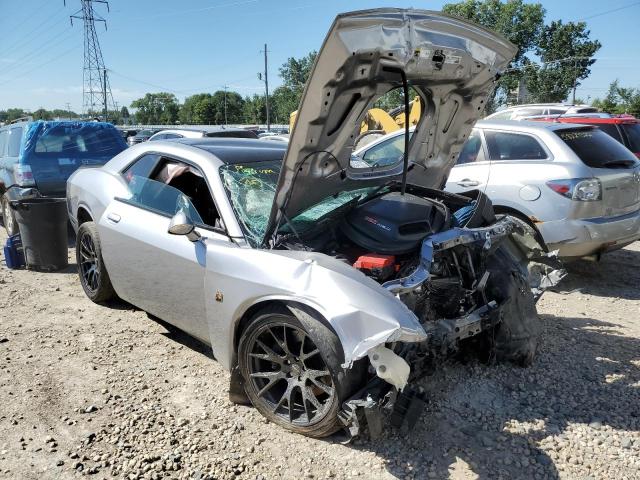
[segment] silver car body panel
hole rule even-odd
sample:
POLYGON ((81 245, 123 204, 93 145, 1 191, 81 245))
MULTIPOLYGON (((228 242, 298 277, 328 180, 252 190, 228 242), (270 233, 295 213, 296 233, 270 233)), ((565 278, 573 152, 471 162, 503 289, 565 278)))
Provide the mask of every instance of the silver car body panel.
POLYGON ((176 142, 158 141, 144 143, 126 150, 102 167, 78 170, 68 181, 68 203, 70 218, 77 231, 81 208, 97 223, 102 245, 104 262, 116 292, 121 298, 170 323, 211 345, 216 358, 225 368, 232 368, 234 359, 236 326, 248 309, 264 302, 281 301, 305 305, 317 311, 329 324, 341 341, 346 365, 365 356, 371 348, 389 341, 417 342, 426 340, 426 334, 415 315, 397 298, 373 280, 345 263, 320 253, 249 248, 243 237, 225 193, 219 175, 220 159, 206 150, 176 142), (198 229, 204 239, 193 243, 182 237, 168 234, 169 217, 123 202, 132 195, 121 172, 137 159, 148 153, 155 153, 188 162, 198 168, 205 174, 228 235, 202 228, 198 229))
POLYGON ((412 169, 410 182, 426 187, 440 188, 454 164, 472 126, 483 110, 485 101, 494 88, 495 78, 515 55, 516 47, 498 35, 475 24, 436 12, 387 8, 349 13, 337 16, 320 50, 306 86, 281 172, 265 238, 265 243, 284 218, 290 218, 331 195, 344 190, 383 183, 402 175, 402 163, 377 171, 350 169, 350 159, 362 120, 373 101, 389 91, 402 85, 401 71, 422 99, 424 106, 422 116, 409 147, 409 158, 423 163, 425 168, 412 169))

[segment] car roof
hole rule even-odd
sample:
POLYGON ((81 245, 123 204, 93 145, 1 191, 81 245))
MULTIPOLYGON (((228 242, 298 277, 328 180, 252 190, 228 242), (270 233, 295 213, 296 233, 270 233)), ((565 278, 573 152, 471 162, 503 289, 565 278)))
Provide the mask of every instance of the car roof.
POLYGON ((175 143, 179 143, 204 150, 214 155, 221 161, 226 164, 238 164, 251 163, 261 161, 282 161, 287 148, 287 144, 279 142, 267 142, 257 139, 252 139, 228 137, 205 137, 201 138, 184 138, 172 140, 175 143))
POLYGON ((523 108, 534 107, 565 107, 570 108, 574 107, 579 108, 584 108, 586 107, 593 108, 589 105, 583 104, 579 104, 565 103, 559 102, 555 103, 551 102, 552 103, 534 103, 514 105, 508 106, 503 110, 510 110, 523 108))
POLYGON ((574 123, 597 124, 636 124, 640 123, 640 119, 635 118, 623 117, 580 117, 562 116, 564 117, 559 117, 555 120, 559 122, 566 123, 574 123))
POLYGON ((551 131, 570 129, 582 126, 588 128, 593 126, 581 124, 570 124, 557 122, 553 122, 520 120, 496 120, 488 119, 484 120, 478 121, 475 126, 484 129, 489 129, 493 128, 503 130, 511 130, 519 132, 528 132, 533 133, 544 130, 551 131))

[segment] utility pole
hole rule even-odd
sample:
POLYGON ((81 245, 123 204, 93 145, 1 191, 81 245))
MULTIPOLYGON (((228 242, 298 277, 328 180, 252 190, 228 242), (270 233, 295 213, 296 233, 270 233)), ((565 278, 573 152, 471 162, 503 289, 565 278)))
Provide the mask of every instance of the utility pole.
POLYGON ((107 0, 80 0, 82 8, 69 17, 72 25, 74 19, 82 20, 84 27, 84 55, 83 78, 83 102, 82 107, 83 113, 95 115, 102 109, 106 121, 109 104, 113 106, 113 98, 108 79, 107 72, 104 62, 95 26, 95 22, 102 22, 107 29, 106 20, 94 11, 94 4, 98 3, 106 5, 109 11, 109 5, 107 0))
POLYGON ((266 115, 267 131, 270 131, 270 111, 269 100, 268 77, 268 52, 267 45, 265 42, 264 47, 264 78, 262 73, 258 73, 258 78, 264 81, 265 85, 265 99, 266 115))
POLYGON ((224 90, 224 112, 225 126, 228 125, 227 112, 227 92, 228 86, 226 85, 223 86, 224 90))

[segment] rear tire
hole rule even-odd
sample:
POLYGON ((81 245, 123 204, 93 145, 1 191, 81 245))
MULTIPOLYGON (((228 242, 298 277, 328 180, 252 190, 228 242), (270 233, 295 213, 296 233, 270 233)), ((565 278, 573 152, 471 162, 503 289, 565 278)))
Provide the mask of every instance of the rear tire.
POLYGON ((101 252, 101 245, 96 226, 94 222, 85 222, 79 227, 76 238, 76 258, 80 282, 86 295, 95 303, 103 302, 114 298, 115 294, 108 273, 104 264, 101 252))
POLYGON ((1 198, 0 205, 2 212, 3 224, 8 235, 9 236, 16 235, 19 231, 19 227, 15 218, 15 216, 9 204, 9 199, 5 193, 1 198))
POLYGON ((340 342, 334 332, 307 313, 297 310, 295 316, 289 309, 283 307, 267 309, 257 314, 245 330, 240 340, 238 352, 239 369, 244 381, 246 393, 254 407, 268 420, 296 433, 317 438, 326 437, 343 427, 338 417, 342 402, 360 387, 365 378, 362 370, 355 365, 350 369, 342 369, 343 355, 340 342))

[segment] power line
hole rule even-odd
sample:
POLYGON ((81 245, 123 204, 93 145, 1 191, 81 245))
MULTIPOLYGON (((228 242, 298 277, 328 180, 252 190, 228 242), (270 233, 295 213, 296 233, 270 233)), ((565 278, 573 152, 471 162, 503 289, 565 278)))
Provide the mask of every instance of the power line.
POLYGON ((13 78, 0 83, 0 86, 4 85, 27 75, 67 55, 76 49, 78 45, 74 45, 71 49, 67 50, 61 54, 43 63, 36 66, 32 69, 22 73, 17 76, 13 78))
POLYGON ((59 15, 64 14, 64 11, 58 11, 58 13, 51 16, 44 20, 31 30, 27 33, 21 35, 17 42, 14 41, 13 43, 7 46, 3 46, 3 50, 12 51, 23 48, 31 43, 35 39, 41 38, 40 33, 40 29, 52 21, 58 20, 58 17, 60 17, 60 21, 56 23, 62 23, 62 17, 59 15))
POLYGON ((196 9, 184 10, 184 9, 166 13, 161 13, 153 15, 142 17, 135 18, 132 20, 145 20, 145 21, 156 18, 168 17, 172 17, 178 15, 193 13, 199 13, 216 9, 243 5, 248 4, 257 3, 262 0, 242 0, 244 1, 230 2, 230 3, 214 5, 207 7, 196 9))
POLYGON ((41 56, 42 55, 47 53, 59 45, 66 42, 66 41, 74 36, 73 32, 69 32, 65 30, 47 40, 43 45, 30 53, 22 57, 20 61, 12 63, 12 64, 1 72, 4 74, 10 72, 16 69, 19 69, 23 66, 28 66, 30 61, 41 56), (70 33, 55 43, 51 43, 66 33, 70 33))
POLYGON ((638 5, 640 5, 640 1, 639 1, 620 7, 608 10, 579 19, 578 21, 583 21, 612 13, 638 5))
MULTIPOLYGON (((29 15, 20 21, 13 21, 14 28, 3 33, 3 37, 10 38, 13 33, 20 30, 27 21, 33 17, 31 8, 29 11, 29 15)), ((47 15, 47 17, 40 23, 36 29, 40 27, 40 25, 44 24, 52 20, 56 16, 47 15)), ((44 2, 39 5, 35 11, 41 12, 44 6, 50 1, 44 0, 44 2)), ((31 32, 27 34, 23 34, 21 33, 18 37, 18 43, 23 40, 25 36, 30 34, 31 32)), ((9 46, 13 48, 14 43, 9 46)))

